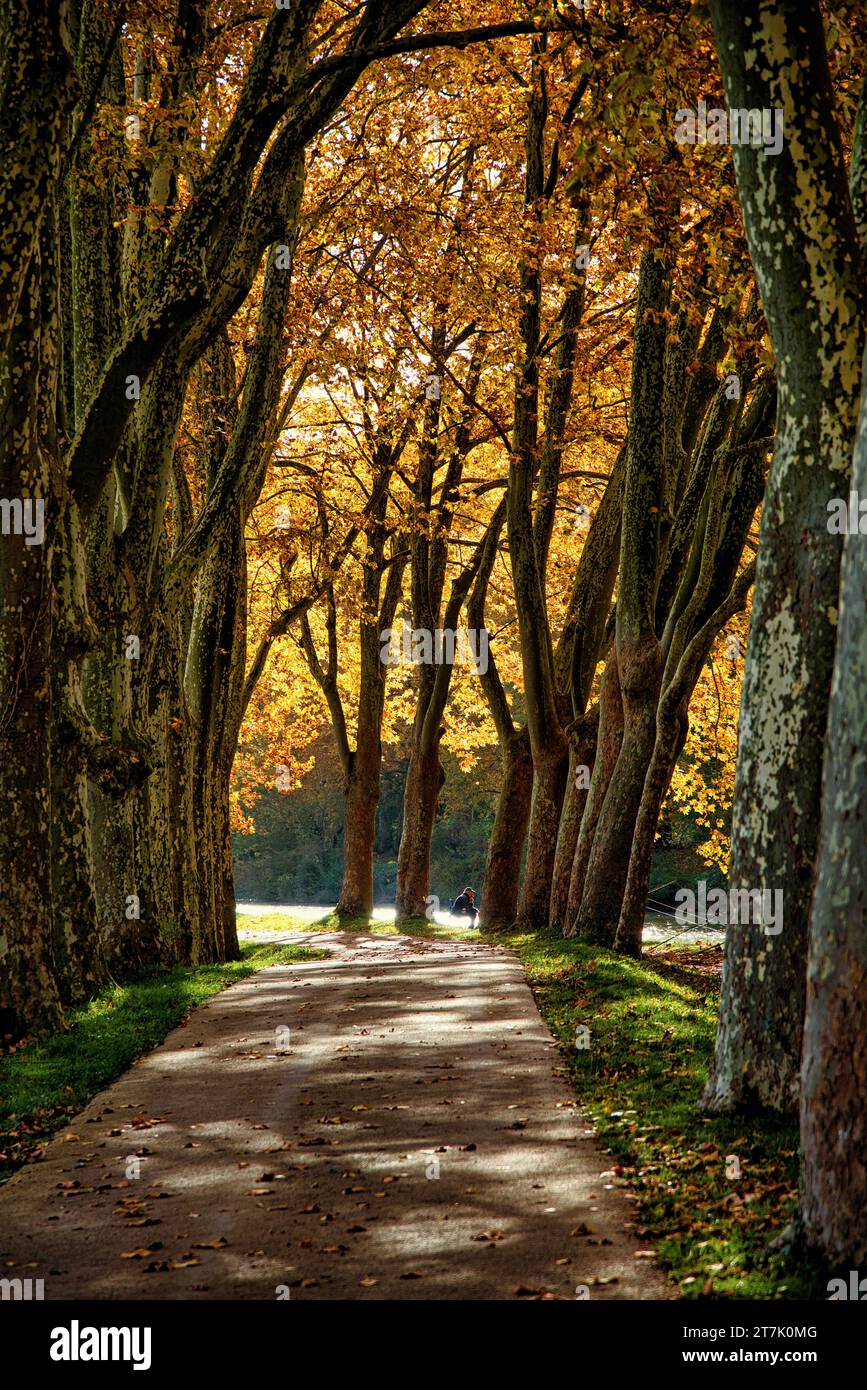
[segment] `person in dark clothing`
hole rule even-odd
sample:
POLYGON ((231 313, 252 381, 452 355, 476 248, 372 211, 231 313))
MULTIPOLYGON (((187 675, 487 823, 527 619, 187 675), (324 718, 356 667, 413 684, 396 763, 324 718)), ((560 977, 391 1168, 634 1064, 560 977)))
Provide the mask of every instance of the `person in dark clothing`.
POLYGON ((471 925, 476 927, 478 920, 478 912, 476 908, 474 890, 468 886, 455 900, 452 907, 452 914, 456 916, 469 916, 471 925))

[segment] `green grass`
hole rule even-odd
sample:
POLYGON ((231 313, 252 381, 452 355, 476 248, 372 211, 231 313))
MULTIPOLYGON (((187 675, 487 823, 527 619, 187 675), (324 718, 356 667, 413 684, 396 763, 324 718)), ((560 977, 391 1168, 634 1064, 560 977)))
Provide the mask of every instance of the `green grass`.
POLYGON ((231 984, 266 966, 326 957, 328 952, 281 944, 242 943, 240 961, 216 965, 176 968, 169 973, 149 975, 107 990, 82 1007, 68 1011, 69 1031, 22 1047, 0 1058, 0 1183, 4 1180, 96 1093, 115 1079, 138 1057, 155 1047, 192 1009, 231 984))
POLYGON ((505 939, 521 957, 542 1012, 560 1043, 578 1096, 593 1118, 602 1147, 611 1152, 610 1165, 639 1197, 640 1237, 655 1246, 685 1298, 825 1298, 827 1273, 793 1249, 773 1253, 768 1246, 792 1221, 796 1202, 798 1133, 796 1120, 704 1116, 698 1108, 714 1045, 718 996, 716 983, 700 970, 646 958, 640 962, 553 935, 512 935, 505 939), (576 1027, 589 1028, 589 1047, 576 1047, 576 1027), (728 1156, 739 1159, 740 1177, 726 1177, 728 1156))
POLYGON ((311 922, 306 918, 293 916, 282 913, 277 913, 265 915, 247 915, 238 911, 236 919, 238 929, 261 929, 265 931, 295 932, 300 931, 323 930, 319 920, 311 922))
POLYGON ((399 926, 394 922, 371 917, 342 918, 332 911, 312 921, 281 914, 254 916, 238 915, 238 927, 248 930, 321 932, 330 931, 353 931, 379 935, 401 935, 424 938, 479 939, 492 940, 477 929, 458 925, 443 925, 422 917, 406 920, 399 926))

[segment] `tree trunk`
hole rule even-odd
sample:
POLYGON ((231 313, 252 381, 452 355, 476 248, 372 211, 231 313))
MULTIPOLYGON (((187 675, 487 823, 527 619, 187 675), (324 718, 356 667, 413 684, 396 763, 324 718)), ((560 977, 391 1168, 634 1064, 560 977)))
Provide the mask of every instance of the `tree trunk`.
POLYGON ((343 874, 340 895, 336 910, 339 916, 369 918, 373 908, 373 867, 376 819, 380 790, 378 753, 375 767, 365 767, 357 752, 352 756, 349 776, 344 792, 343 874))
POLYGON ((631 390, 632 410, 627 451, 615 644, 624 713, 623 739, 593 838, 582 900, 576 923, 577 933, 607 945, 613 945, 628 867, 632 837, 646 773, 653 751, 657 705, 662 673, 661 652, 653 621, 660 547, 660 514, 664 477, 663 422, 659 406, 663 393, 666 340, 664 313, 668 300, 669 268, 661 252, 647 250, 642 258, 635 323, 631 390))
POLYGON ((600 699, 599 732, 590 786, 583 812, 570 876, 565 937, 575 934, 575 924, 583 895, 589 861, 598 822, 608 787, 619 755, 623 732, 623 708, 616 657, 612 649, 606 664, 600 684, 600 699))
POLYGON ((549 926, 563 934, 569 922, 569 889, 581 823, 587 803, 598 735, 598 718, 581 721, 579 727, 570 731, 569 738, 570 755, 566 790, 556 846, 550 902, 549 926))
POLYGON ((534 761, 534 774, 525 868, 519 904, 518 923, 521 929, 533 930, 546 926, 549 919, 551 892, 560 821, 568 773, 568 754, 564 740, 552 753, 539 751, 534 761))
POLYGON ((74 98, 72 65, 66 45, 67 3, 46 7, 30 0, 0 13, 0 204, 4 209, 0 237, 0 421, 0 499, 29 510, 38 527, 38 502, 44 504, 43 535, 34 530, 29 544, 21 526, 4 524, 0 547, 0 858, 4 866, 0 939, 0 1035, 18 1036, 64 1026, 52 961, 50 886, 51 839, 50 760, 47 733, 51 722, 53 610, 52 575, 61 485, 57 433, 52 411, 57 395, 59 338, 57 237, 55 197, 68 118, 74 98))
POLYGON ((84 574, 84 556, 74 510, 67 499, 57 523, 58 542, 54 579, 57 596, 57 617, 53 636, 54 660, 51 727, 48 734, 51 756, 51 901, 54 968, 63 1002, 79 1002, 90 996, 108 977, 99 937, 88 809, 86 763, 89 729, 82 702, 80 672, 81 658, 97 635, 87 611, 84 574))
POLYGON ((405 786, 402 829, 397 871, 396 918, 398 922, 424 916, 429 888, 430 846, 440 791, 446 778, 439 759, 439 743, 443 730, 441 725, 431 746, 420 743, 412 751, 405 786))
POLYGON ((685 743, 689 728, 687 710, 683 708, 666 709, 661 705, 657 720, 656 742, 646 776, 634 832, 626 882, 614 947, 620 952, 640 958, 645 911, 650 882, 657 824, 676 763, 685 743))
POLYGON ((480 912, 480 924, 489 931, 508 930, 516 920, 520 878, 521 864, 529 819, 533 780, 533 769, 528 730, 525 726, 511 734, 507 742, 501 744, 502 781, 486 861, 480 912))
POLYGON ((823 741, 836 633, 841 540, 828 532, 827 500, 848 495, 863 340, 863 287, 856 232, 830 83, 820 11, 789 0, 780 0, 772 25, 762 0, 710 0, 729 108, 784 108, 787 134, 780 155, 770 159, 748 145, 734 148, 734 161, 748 242, 779 368, 778 429, 763 511, 749 646, 745 663, 734 806, 730 882, 740 888, 783 890, 786 925, 779 935, 767 935, 760 924, 745 924, 727 932, 716 1052, 704 1099, 708 1108, 721 1112, 758 1105, 777 1111, 795 1108, 805 1002, 808 922, 818 838, 823 741))
POLYGON ((230 769, 236 743, 240 686, 243 680, 245 641, 241 616, 246 600, 246 560, 240 517, 236 509, 224 519, 221 537, 199 569, 184 680, 185 704, 192 731, 191 795, 194 850, 198 866, 198 886, 202 907, 197 922, 193 922, 192 961, 202 963, 238 959, 238 946, 234 912, 234 889, 226 896, 226 887, 232 878, 228 817, 230 769))
MULTIPOLYGON (((840 623, 829 712, 824 773, 821 839, 812 909, 801 1090, 801 1216, 806 1237, 831 1263, 858 1268, 867 1258, 867 970, 867 775, 863 753, 867 744, 867 635, 863 619, 867 606, 867 572, 863 536, 855 534, 846 538, 841 576, 840 623)), ((862 498, 867 494, 867 408, 863 395, 853 483, 862 498)))
POLYGON ((618 657, 624 712, 623 736, 618 757, 607 788, 589 856, 584 890, 576 924, 577 934, 605 945, 614 944, 645 779, 654 748, 657 703, 661 676, 661 662, 658 641, 652 633, 623 649, 618 657))

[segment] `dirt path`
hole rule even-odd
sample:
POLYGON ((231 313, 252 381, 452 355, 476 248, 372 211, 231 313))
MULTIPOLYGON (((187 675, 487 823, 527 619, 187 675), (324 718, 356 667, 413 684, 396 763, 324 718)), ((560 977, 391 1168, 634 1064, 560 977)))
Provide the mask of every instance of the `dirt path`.
POLYGON ((93 1102, 48 1148, 42 1161, 21 1171, 0 1192, 0 1276, 45 1279, 45 1298, 500 1299, 540 1296, 575 1299, 577 1286, 587 1286, 590 1298, 645 1299, 673 1297, 673 1289, 630 1227, 633 1206, 610 1174, 558 1066, 558 1054, 513 955, 483 943, 352 934, 269 934, 269 938, 329 948, 330 959, 268 968, 216 996, 93 1102))

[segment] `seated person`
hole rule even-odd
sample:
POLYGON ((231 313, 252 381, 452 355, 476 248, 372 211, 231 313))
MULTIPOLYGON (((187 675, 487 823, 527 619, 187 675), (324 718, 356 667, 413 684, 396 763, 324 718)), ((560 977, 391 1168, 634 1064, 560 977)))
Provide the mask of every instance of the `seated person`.
POLYGON ((469 916, 471 926, 476 926, 478 921, 478 912, 476 908, 474 890, 468 886, 454 901, 451 911, 453 916, 469 916))

